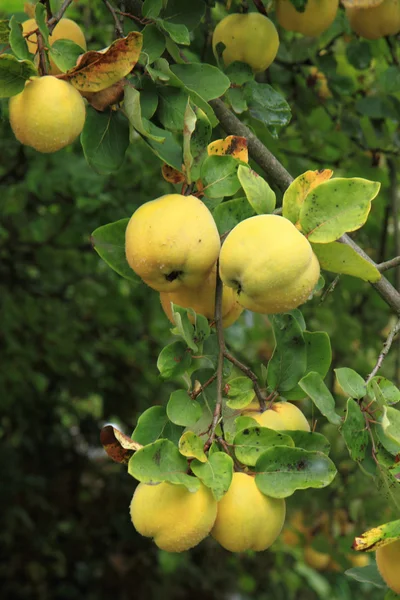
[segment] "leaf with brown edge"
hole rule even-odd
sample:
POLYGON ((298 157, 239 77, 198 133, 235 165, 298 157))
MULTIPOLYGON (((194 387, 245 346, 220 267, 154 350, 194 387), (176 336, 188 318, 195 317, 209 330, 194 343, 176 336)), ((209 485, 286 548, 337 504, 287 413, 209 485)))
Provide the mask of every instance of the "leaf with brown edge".
POLYGON ((142 46, 142 34, 135 32, 130 32, 126 37, 118 39, 109 46, 106 50, 97 52, 91 51, 84 53, 80 58, 77 65, 59 78, 67 81, 72 84, 75 88, 81 92, 99 92, 112 86, 130 73, 136 64, 140 54, 142 46))
POLYGON ((246 163, 248 163, 248 158, 247 139, 243 137, 230 135, 224 139, 215 140, 208 145, 207 150, 209 156, 214 155, 224 156, 228 155, 233 157, 246 163))
POLYGON ((111 425, 105 425, 100 432, 100 441, 108 455, 114 462, 127 464, 134 452, 142 448, 142 445, 134 441, 128 436, 124 434, 116 428, 111 425))
POLYGON ((183 183, 185 181, 185 177, 183 173, 180 172, 176 169, 165 163, 162 166, 162 175, 165 180, 170 183, 175 184, 183 183))
POLYGON ((392 521, 373 528, 364 533, 360 537, 356 537, 353 543, 352 548, 357 551, 375 551, 376 549, 400 540, 400 520, 392 521))
POLYGON ((108 107, 114 105, 118 103, 122 100, 124 92, 124 87, 128 81, 124 78, 119 81, 111 86, 102 90, 98 92, 81 92, 81 95, 86 98, 91 105, 97 110, 102 112, 108 107))
POLYGON ((314 171, 309 170, 299 176, 294 180, 286 191, 283 198, 283 216, 295 224, 298 221, 301 208, 308 194, 319 185, 332 177, 333 171, 329 169, 323 169, 314 171))

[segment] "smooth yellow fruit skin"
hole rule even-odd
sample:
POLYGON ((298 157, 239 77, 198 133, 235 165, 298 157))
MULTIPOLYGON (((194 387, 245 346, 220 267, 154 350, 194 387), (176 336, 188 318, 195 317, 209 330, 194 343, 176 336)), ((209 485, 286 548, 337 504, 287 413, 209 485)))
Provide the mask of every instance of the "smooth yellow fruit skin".
MULTIPOLYGON (((214 322, 215 304, 216 272, 216 268, 213 268, 210 274, 204 282, 197 288, 189 288, 183 287, 174 292, 160 292, 160 299, 162 307, 169 320, 174 323, 171 307, 171 302, 185 308, 192 308, 196 313, 205 316, 209 321, 214 322)), ((235 297, 234 291, 230 288, 223 286, 222 309, 222 323, 225 328, 233 324, 239 317, 243 311, 243 307, 238 303, 235 297)))
POLYGON ((382 547, 379 547, 376 551, 376 560, 379 571, 382 577, 390 589, 394 591, 395 593, 400 594, 400 540, 382 547))
POLYGON ((310 426, 306 418, 300 409, 296 406, 288 402, 277 402, 273 404, 272 409, 278 414, 284 425, 283 430, 300 430, 310 432, 310 426))
POLYGON ((212 42, 214 54, 218 58, 217 48, 217 44, 221 42, 226 46, 221 55, 225 65, 228 66, 234 61, 238 61, 246 63, 252 68, 254 72, 261 72, 268 68, 276 57, 279 45, 279 39, 277 31, 272 21, 265 16, 259 13, 249 13, 245 14, 230 14, 219 22, 214 31, 212 42))
POLYGON ((185 486, 164 482, 156 485, 151 485, 140 483, 136 489, 130 505, 130 513, 132 522, 137 532, 146 537, 152 537, 159 548, 169 552, 182 552, 196 546, 209 534, 217 516, 217 503, 209 489, 201 483, 198 491, 194 493, 189 492, 185 486))
POLYGON ((268 409, 260 413, 258 401, 254 401, 240 414, 243 416, 247 416, 253 418, 259 425, 278 431, 284 430, 285 428, 284 423, 279 414, 272 409, 268 409))
MULTIPOLYGON (((85 37, 82 30, 76 22, 67 18, 62 18, 55 27, 49 38, 50 47, 56 41, 62 39, 71 40, 83 49, 83 52, 87 47, 85 37)), ((26 20, 22 24, 23 34, 26 34, 33 30, 37 29, 37 24, 34 18, 26 20)), ((36 54, 37 50, 37 34, 32 34, 27 41, 29 53, 36 54)), ((50 74, 53 75, 60 74, 61 71, 50 57, 50 74)))
POLYGON ((400 0, 384 0, 380 5, 370 8, 357 9, 355 8, 346 8, 346 14, 353 31, 362 37, 373 40, 389 35, 396 35, 400 30, 400 0))
POLYGON ((217 517, 211 534, 224 548, 232 552, 242 552, 247 550, 262 551, 270 547, 281 532, 284 522, 286 509, 284 500, 272 498, 262 494, 256 485, 254 478, 244 473, 233 473, 233 478, 229 490, 218 503, 217 517))
POLYGON ((9 99, 9 116, 12 129, 16 137, 22 144, 30 146, 43 153, 55 152, 72 143, 80 134, 83 128, 85 120, 85 103, 78 91, 71 84, 51 76, 38 77, 27 82, 23 91, 9 99))
POLYGON ((178 194, 168 194, 140 206, 131 217, 126 230, 125 241, 126 258, 130 266, 143 280, 147 285, 160 292, 173 292, 184 286, 190 288, 198 288, 205 281, 217 260, 220 248, 220 237, 212 215, 203 202, 193 196, 185 196, 178 194))
POLYGON ((325 31, 333 22, 336 16, 339 4, 339 0, 308 0, 305 11, 301 12, 297 11, 290 0, 277 0, 276 9, 276 16, 279 24, 286 30, 300 33, 307 36, 314 37, 319 35, 325 31))
POLYGON ((321 552, 316 550, 310 546, 306 546, 304 549, 304 559, 307 564, 313 568, 317 570, 323 570, 327 569, 328 565, 330 564, 331 558, 329 554, 321 552))
POLYGON ((224 284, 236 290, 238 301, 243 307, 255 312, 267 314, 281 313, 296 308, 307 300, 318 281, 320 270, 319 264, 309 242, 288 219, 277 215, 260 215, 243 220, 229 233, 222 247, 220 255, 220 275, 224 284))

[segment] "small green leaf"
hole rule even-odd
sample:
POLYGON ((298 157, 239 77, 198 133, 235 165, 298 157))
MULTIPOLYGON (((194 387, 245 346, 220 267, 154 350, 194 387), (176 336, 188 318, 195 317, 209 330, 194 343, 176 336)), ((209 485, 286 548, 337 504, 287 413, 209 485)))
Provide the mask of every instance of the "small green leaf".
POLYGON ((238 178, 249 202, 256 214, 272 213, 275 208, 276 202, 276 197, 274 192, 265 180, 254 171, 248 167, 240 165, 237 172, 238 178))
POLYGON ((31 57, 26 40, 23 36, 23 29, 21 23, 17 22, 14 15, 10 18, 9 24, 10 30, 9 41, 11 49, 18 59, 25 59, 30 60, 31 57))
POLYGON ((170 37, 175 43, 182 45, 190 45, 190 38, 189 31, 184 24, 174 23, 158 18, 154 20, 170 37))
POLYGON ((141 57, 141 61, 146 64, 151 64, 162 55, 165 49, 165 37, 161 31, 153 24, 148 24, 142 31, 143 39, 143 43, 141 57))
POLYGON ((126 218, 97 228, 91 235, 92 245, 101 258, 115 271, 120 275, 129 280, 137 283, 141 280, 130 267, 125 256, 125 233, 129 218, 126 218))
POLYGON ((177 425, 189 427, 195 424, 200 418, 202 414, 202 408, 198 401, 192 399, 189 393, 185 390, 175 390, 170 396, 167 406, 167 415, 170 420, 177 425))
POLYGON ((304 391, 312 400, 321 413, 327 418, 329 422, 335 425, 339 425, 341 423, 341 419, 335 411, 335 401, 332 395, 322 379, 321 375, 316 372, 309 372, 299 383, 300 386, 304 391))
POLYGON ((173 379, 182 375, 183 375, 190 366, 192 361, 191 355, 187 348, 186 344, 180 341, 177 341, 164 347, 159 356, 157 362, 157 367, 163 379, 173 379))
POLYGON ((383 415, 381 420, 382 426, 386 436, 396 443, 400 444, 400 411, 392 407, 385 406, 383 415))
POLYGON ((163 19, 167 20, 174 23, 184 24, 190 32, 200 23, 205 11, 205 4, 203 0, 191 0, 190 3, 185 0, 168 0, 168 2, 164 2, 164 9, 162 15, 163 19))
POLYGON ((349 577, 361 583, 366 583, 382 589, 387 587, 381 576, 377 567, 376 563, 373 563, 364 567, 357 567, 346 570, 344 574, 349 577))
POLYGON ((198 490, 200 486, 200 481, 196 478, 187 474, 188 465, 187 461, 180 453, 177 447, 169 440, 162 439, 144 447, 133 455, 130 460, 128 466, 128 471, 131 476, 144 483, 158 483, 166 481, 172 483, 185 485, 190 492, 194 492, 198 490))
POLYGON ((64 73, 75 66, 80 55, 84 54, 85 50, 71 40, 67 39, 61 39, 55 41, 50 48, 50 56, 59 69, 64 73))
POLYGON ((379 281, 381 274, 375 266, 361 256, 351 247, 345 244, 338 242, 332 242, 325 244, 312 244, 313 250, 319 260, 321 268, 334 273, 345 274, 359 278, 372 283, 379 281))
MULTIPOLYGON (((196 118, 195 127, 194 131, 190 135, 189 143, 191 160, 190 165, 190 181, 188 175, 188 171, 186 171, 187 179, 188 182, 195 181, 200 178, 202 162, 207 155, 207 146, 212 134, 212 126, 206 114, 201 109, 193 105, 192 110, 196 118)), ((185 138, 185 130, 184 132, 184 140, 185 138)))
POLYGON ((327 244, 336 240, 346 232, 354 231, 360 228, 366 221, 371 208, 371 202, 378 194, 381 183, 359 178, 336 178, 320 184, 308 194, 300 211, 300 224, 303 232, 310 242, 327 244))
POLYGON ((194 432, 190 431, 186 431, 181 437, 179 441, 179 450, 182 455, 188 458, 194 458, 203 463, 207 462, 207 457, 204 452, 204 442, 194 432))
POLYGON ((397 456, 400 452, 400 444, 387 436, 383 428, 381 423, 373 423, 374 431, 380 443, 387 452, 393 456, 397 456))
POLYGON ((172 303, 172 312, 175 324, 175 327, 172 332, 176 335, 180 335, 186 343, 189 348, 195 352, 199 351, 198 350, 198 346, 194 341, 195 334, 195 330, 193 325, 189 319, 189 315, 195 317, 195 312, 191 309, 183 308, 177 305, 172 303))
POLYGON ((269 388, 283 393, 284 392, 292 389, 304 375, 306 368, 306 347, 302 331, 296 318, 289 313, 278 315, 270 315, 270 321, 273 328, 276 346, 273 355, 268 364, 267 373, 267 380, 269 388))
POLYGON ((324 453, 283 446, 275 446, 266 450, 257 461, 255 468, 257 474, 255 480, 258 487, 262 493, 275 498, 285 498, 291 496, 297 489, 321 488, 328 486, 333 480, 337 472, 334 464, 324 453))
POLYGON ((334 370, 339 384, 346 394, 352 398, 361 399, 366 395, 367 391, 366 385, 364 379, 355 371, 351 369, 347 368, 339 368, 334 370))
POLYGON ((254 211, 246 198, 235 198, 235 199, 223 202, 216 207, 213 212, 213 215, 218 228, 219 233, 222 235, 235 227, 240 221, 255 215, 254 211))
POLYGON ((35 65, 31 61, 25 60, 19 60, 10 54, 2 54, 0 57, 0 98, 8 98, 19 93, 24 89, 26 80, 38 75, 35 65))
POLYGON ((283 96, 267 84, 258 83, 254 80, 245 84, 244 88, 245 96, 248 106, 250 115, 261 122, 269 128, 272 134, 276 137, 276 129, 287 125, 291 119, 291 112, 290 107, 283 96))
POLYGON ((170 69, 179 79, 187 89, 197 92, 205 101, 217 98, 223 95, 230 86, 230 80, 225 74, 216 67, 205 63, 187 63, 185 64, 179 64, 171 65, 170 69))
POLYGON ((294 447, 294 443, 291 436, 265 427, 256 426, 246 428, 239 431, 236 435, 233 442, 236 457, 242 463, 249 466, 254 466, 262 454, 266 449, 277 445, 282 446, 294 447))
POLYGON ((45 5, 38 2, 35 7, 35 20, 39 29, 39 30, 43 37, 44 44, 48 47, 49 43, 48 36, 49 38, 49 33, 46 21, 47 14, 45 5))
POLYGON ((121 166, 124 160, 126 151, 129 145, 129 129, 127 120, 118 112, 110 110, 103 112, 99 112, 88 106, 84 127, 81 136, 81 142, 85 157, 90 166, 97 172, 101 174, 108 174, 117 171, 121 166))
POLYGON ((201 177, 204 187, 204 193, 210 198, 219 198, 227 196, 232 196, 241 188, 237 175, 238 161, 230 156, 221 156, 213 155, 207 157, 204 161, 201 168, 201 177))
POLYGON ((394 405, 400 401, 400 392, 399 388, 390 381, 383 377, 379 376, 375 376, 368 382, 367 387, 368 394, 372 400, 376 400, 382 405, 394 405))
POLYGON ((142 8, 142 13, 143 17, 150 19, 157 18, 160 13, 163 6, 163 0, 144 0, 142 8))
POLYGON ((177 445, 182 433, 182 427, 178 427, 169 420, 167 416, 165 407, 161 406, 152 406, 143 412, 138 419, 137 424, 131 436, 133 440, 143 445, 147 445, 156 441, 160 438, 168 439, 177 445))
POLYGON ((341 430, 350 455, 354 461, 361 462, 365 457, 369 439, 365 421, 363 414, 357 402, 350 397, 347 402, 347 408, 346 417, 341 430))
POLYGON ((323 435, 318 433, 299 430, 295 431, 290 431, 290 435, 296 447, 309 451, 317 451, 329 455, 330 449, 330 443, 328 439, 323 435))
POLYGON ((147 120, 142 118, 140 98, 140 92, 130 86, 126 86, 124 94, 124 106, 130 125, 143 136, 148 138, 156 142, 160 142, 161 143, 165 141, 165 137, 154 135, 148 131, 146 126, 147 120))
POLYGON ((202 463, 196 460, 192 461, 191 468, 193 472, 206 486, 210 488, 216 500, 219 501, 229 489, 232 480, 233 472, 233 460, 229 455, 223 452, 215 452, 209 456, 208 462, 202 463))
POLYGON ((160 160, 166 163, 179 171, 182 171, 182 152, 181 145, 176 140, 172 133, 158 127, 146 119, 142 118, 142 122, 148 134, 147 136, 143 138, 148 145, 160 160), (154 138, 163 138, 164 141, 160 142, 154 138))

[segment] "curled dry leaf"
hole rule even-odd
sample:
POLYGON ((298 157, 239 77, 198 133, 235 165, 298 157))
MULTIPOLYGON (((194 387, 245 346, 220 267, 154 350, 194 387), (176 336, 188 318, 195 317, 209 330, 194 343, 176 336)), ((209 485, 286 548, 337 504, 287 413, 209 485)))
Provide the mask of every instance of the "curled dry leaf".
POLYGON ((106 49, 102 51, 90 51, 83 54, 79 59, 77 65, 66 73, 58 77, 67 81, 73 85, 78 91, 83 92, 95 93, 109 88, 129 74, 137 63, 142 47, 142 34, 135 32, 130 32, 126 37, 118 39, 106 49))
POLYGON ((142 445, 134 441, 128 436, 124 434, 116 428, 111 425, 105 425, 100 432, 100 441, 109 457, 116 462, 121 463, 128 463, 133 453, 143 447, 142 445))
POLYGON ((173 184, 177 184, 181 183, 185 181, 185 177, 183 173, 180 172, 176 169, 165 163, 162 166, 162 175, 164 179, 168 182, 173 184))
POLYGON ((208 145, 207 152, 208 150, 208 155, 217 155, 224 156, 228 155, 233 157, 246 163, 248 163, 248 159, 247 138, 231 135, 224 139, 216 140, 208 145))
POLYGON ((119 81, 113 85, 98 92, 81 92, 81 95, 86 98, 91 105, 98 111, 104 111, 108 107, 116 104, 122 100, 124 92, 124 87, 128 81, 124 78, 119 81))

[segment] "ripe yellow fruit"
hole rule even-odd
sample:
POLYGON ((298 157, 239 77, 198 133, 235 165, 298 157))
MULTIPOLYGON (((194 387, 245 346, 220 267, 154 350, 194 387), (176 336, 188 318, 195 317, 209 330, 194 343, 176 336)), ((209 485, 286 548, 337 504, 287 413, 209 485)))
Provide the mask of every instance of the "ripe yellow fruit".
POLYGON ((259 425, 278 431, 284 430, 285 429, 283 420, 281 418, 272 408, 266 410, 262 412, 260 410, 258 401, 254 401, 240 414, 243 416, 247 416, 253 418, 259 425))
POLYGON ((327 569, 328 565, 330 564, 331 558, 329 554, 321 552, 316 550, 311 546, 306 546, 304 549, 304 559, 307 564, 313 568, 317 570, 323 570, 327 569))
POLYGON ((297 430, 310 431, 310 426, 306 418, 300 409, 296 406, 288 402, 275 402, 272 407, 271 410, 278 414, 284 425, 283 430, 297 430))
POLYGON ((197 545, 209 534, 217 516, 217 503, 209 489, 201 483, 199 490, 194 493, 189 492, 185 486, 166 482, 155 485, 140 483, 136 489, 130 505, 130 513, 132 522, 137 532, 146 537, 152 537, 159 548, 169 552, 181 552, 189 549, 197 545))
MULTIPOLYGON (((83 52, 87 47, 85 37, 82 30, 76 22, 67 18, 62 18, 57 24, 49 38, 50 47, 56 41, 62 39, 71 40, 83 49, 83 52)), ((34 18, 22 22, 23 34, 26 34, 37 29, 37 24, 34 18)), ((33 34, 27 38, 28 50, 34 55, 37 51, 37 34, 33 34)), ((50 57, 50 74, 55 75, 61 73, 60 70, 50 57)))
POLYGON ((346 556, 351 563, 354 567, 364 567, 369 565, 370 564, 370 560, 368 554, 364 552, 359 552, 355 553, 347 554, 346 556))
POLYGON ((197 288, 205 281, 217 260, 220 248, 220 237, 212 215, 203 202, 194 196, 185 196, 178 194, 168 194, 140 206, 131 217, 126 230, 126 257, 130 266, 149 286, 158 291, 173 292, 184 286, 190 288, 197 288))
POLYGON ((229 233, 222 247, 220 255, 220 275, 224 284, 236 290, 238 302, 244 307, 255 312, 267 314, 281 313, 297 307, 307 300, 318 281, 320 270, 319 264, 309 242, 288 219, 277 215, 260 215, 243 220, 229 233))
POLYGON ((321 34, 334 22, 338 8, 339 0, 308 0, 306 7, 304 12, 298 12, 290 0, 277 0, 276 9, 276 14, 278 22, 284 29, 300 33, 304 35, 313 37, 321 34))
MULTIPOLYGON (((215 304, 216 272, 216 268, 213 268, 210 274, 204 282, 197 288, 189 288, 183 287, 174 292, 160 292, 160 298, 162 307, 169 320, 174 323, 171 307, 171 302, 185 308, 191 308, 198 314, 204 315, 209 321, 214 322, 215 304)), ((222 323, 225 328, 233 324, 238 318, 244 309, 237 301, 234 293, 232 289, 223 285, 222 310, 222 323)))
POLYGON ((369 8, 346 8, 346 14, 352 29, 359 35, 367 39, 374 40, 389 35, 396 35, 400 30, 400 0, 384 0, 380 5, 369 8))
POLYGON ((400 540, 379 548, 376 551, 376 560, 378 568, 382 577, 390 589, 399 595, 400 593, 400 540))
POLYGON ((238 61, 246 63, 252 68, 254 72, 261 72, 268 68, 276 57, 279 45, 279 39, 277 31, 272 21, 265 16, 259 13, 248 13, 246 14, 231 14, 221 20, 215 28, 212 40, 214 55, 218 57, 217 47, 218 43, 222 43, 226 46, 222 53, 222 58, 225 65, 228 66, 234 61, 238 61))
POLYGON ((24 90, 15 96, 11 97, 9 104, 9 116, 12 129, 16 137, 22 144, 30 146, 43 153, 55 152, 72 143, 81 132, 85 121, 85 107, 84 100, 76 89, 68 83, 51 76, 46 76, 39 78, 34 78, 26 83, 24 90))
POLYGON ((224 548, 232 552, 241 552, 247 550, 261 551, 270 547, 281 532, 284 523, 286 507, 284 499, 277 499, 266 496, 259 490, 253 477, 244 473, 235 472, 229 490, 218 503, 217 517, 211 534, 224 548))

